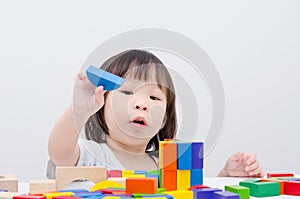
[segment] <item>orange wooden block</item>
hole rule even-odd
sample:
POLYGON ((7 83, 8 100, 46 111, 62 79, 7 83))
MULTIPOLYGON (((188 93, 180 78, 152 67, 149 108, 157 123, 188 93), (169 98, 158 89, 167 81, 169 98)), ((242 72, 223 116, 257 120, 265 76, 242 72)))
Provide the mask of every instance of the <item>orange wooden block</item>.
POLYGON ((284 189, 285 181, 281 180, 269 179, 261 179, 260 182, 279 182, 280 186, 280 193, 281 195, 284 194, 284 189))
POLYGON ((148 194, 152 194, 157 193, 157 178, 127 178, 126 181, 126 193, 135 193, 148 194))
POLYGON ((160 159, 161 163, 161 168, 165 170, 177 170, 177 143, 173 142, 165 141, 167 142, 162 142, 160 145, 161 155, 160 159))
POLYGON ((166 188, 167 191, 177 190, 177 170, 162 170, 162 187, 166 188))

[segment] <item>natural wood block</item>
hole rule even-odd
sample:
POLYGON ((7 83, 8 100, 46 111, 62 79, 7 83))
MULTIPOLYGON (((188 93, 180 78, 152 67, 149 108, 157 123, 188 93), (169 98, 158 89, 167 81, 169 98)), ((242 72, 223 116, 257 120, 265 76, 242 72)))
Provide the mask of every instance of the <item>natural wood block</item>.
POLYGON ((18 192, 18 180, 16 176, 14 175, 0 174, 0 188, 8 191, 9 192, 18 192))
POLYGON ((106 180, 107 176, 106 168, 102 167, 90 167, 85 166, 81 167, 56 167, 56 189, 58 190, 63 189, 67 185, 72 182, 78 180, 88 180, 97 183, 101 181, 106 180))
POLYGON ((0 199, 12 199, 14 195, 15 196, 20 195, 20 193, 16 192, 0 192, 0 199))
POLYGON ((56 189, 56 185, 55 180, 50 180, 44 179, 46 180, 30 180, 29 183, 29 192, 31 193, 35 193, 40 192, 38 193, 44 192, 55 191, 56 189))

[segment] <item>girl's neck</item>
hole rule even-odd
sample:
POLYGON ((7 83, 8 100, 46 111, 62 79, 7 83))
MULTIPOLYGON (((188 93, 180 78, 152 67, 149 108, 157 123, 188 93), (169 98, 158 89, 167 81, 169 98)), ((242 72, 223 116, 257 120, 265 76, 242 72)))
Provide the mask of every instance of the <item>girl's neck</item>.
POLYGON ((108 135, 106 135, 106 142, 109 147, 114 151, 120 154, 129 155, 143 155, 145 154, 146 146, 132 146, 126 145, 120 142, 119 141, 112 138, 108 135))

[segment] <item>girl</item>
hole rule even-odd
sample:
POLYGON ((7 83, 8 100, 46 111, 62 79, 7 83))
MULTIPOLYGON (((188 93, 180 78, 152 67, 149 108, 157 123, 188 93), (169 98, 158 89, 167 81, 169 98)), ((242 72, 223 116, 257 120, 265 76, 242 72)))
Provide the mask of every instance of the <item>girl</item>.
MULTIPOLYGON (((48 149, 51 160, 48 166, 48 177, 53 177, 54 165, 59 166, 104 166, 108 169, 129 170, 153 170, 158 169, 158 142, 167 138, 174 138, 176 133, 176 117, 174 85, 168 71, 161 61, 155 56, 147 51, 139 50, 128 50, 113 57, 106 61, 100 68, 126 79, 125 83, 117 90, 106 92, 101 85, 97 89, 91 84, 85 76, 79 74, 75 81, 72 106, 68 108, 55 125, 51 133, 49 140, 48 149), (84 128, 86 139, 79 139, 79 132, 84 128)), ((232 175, 243 176, 248 176, 261 175, 261 171, 257 161, 253 154, 248 154, 238 153, 231 157, 227 162, 223 170, 220 172, 219 176, 228 176, 232 175)))

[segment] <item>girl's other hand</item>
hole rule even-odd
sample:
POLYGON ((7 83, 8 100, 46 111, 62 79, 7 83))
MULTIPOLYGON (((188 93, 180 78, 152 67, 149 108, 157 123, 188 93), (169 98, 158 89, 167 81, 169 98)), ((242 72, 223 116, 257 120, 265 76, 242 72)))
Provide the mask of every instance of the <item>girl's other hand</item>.
POLYGON ((221 171, 218 176, 223 177, 263 177, 263 175, 264 175, 255 155, 254 154, 241 152, 238 152, 229 157, 224 167, 221 171))

